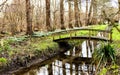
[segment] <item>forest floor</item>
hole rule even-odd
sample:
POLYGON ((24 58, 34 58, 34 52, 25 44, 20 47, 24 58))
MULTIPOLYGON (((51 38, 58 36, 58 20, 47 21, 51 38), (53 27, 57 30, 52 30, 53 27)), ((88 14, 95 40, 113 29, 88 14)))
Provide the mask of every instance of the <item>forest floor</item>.
MULTIPOLYGON (((10 37, 4 38, 0 40, 0 72, 2 72, 4 67, 6 70, 6 65, 8 70, 15 70, 19 68, 21 66, 25 66, 26 64, 30 64, 31 61, 41 57, 44 58, 44 56, 47 56, 51 54, 49 53, 56 53, 59 49, 59 45, 57 43, 53 42, 53 36, 48 34, 49 33, 43 33, 35 32, 35 35, 31 37, 25 36, 18 36, 10 37), (11 69, 11 65, 13 68, 15 69, 11 69)), ((113 32, 113 40, 112 44, 116 51, 117 56, 120 56, 120 34, 114 27, 113 32)), ((101 29, 105 29, 106 27, 106 25, 101 25, 99 26, 93 26, 90 28, 101 29)), ((120 59, 119 57, 118 62, 119 66, 120 65, 119 61, 120 59)), ((67 36, 65 35, 67 34, 63 35, 63 36, 67 36)), ((119 28, 120 30, 120 25, 119 28)))

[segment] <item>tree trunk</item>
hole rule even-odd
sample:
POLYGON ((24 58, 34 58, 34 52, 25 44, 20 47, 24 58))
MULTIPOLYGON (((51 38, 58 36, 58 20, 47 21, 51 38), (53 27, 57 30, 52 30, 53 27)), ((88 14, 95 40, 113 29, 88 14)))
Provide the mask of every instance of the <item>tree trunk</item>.
POLYGON ((97 0, 93 0, 93 15, 92 20, 92 24, 95 24, 93 25, 97 24, 97 0))
POLYGON ((120 0, 118 0, 119 8, 119 14, 118 12, 119 16, 119 20, 118 18, 119 22, 120 25, 120 0))
POLYGON ((120 34, 120 30, 116 25, 115 27, 114 20, 109 18, 108 18, 106 13, 105 12, 104 10, 103 13, 106 19, 110 21, 112 23, 108 25, 110 26, 114 26, 117 30, 120 34))
POLYGON ((46 26, 48 31, 51 31, 52 30, 50 20, 51 22, 50 16, 51 18, 50 13, 50 0, 46 0, 46 26))
POLYGON ((82 5, 82 2, 81 4, 82 0, 79 0, 79 14, 78 12, 79 16, 78 18, 79 20, 79 24, 81 28, 82 26, 81 17, 81 13, 82 7, 81 9, 82 5))
POLYGON ((11 35, 15 35, 17 31, 17 27, 16 22, 15 24, 14 22, 10 24, 11 28, 11 35))
POLYGON ((88 25, 87 26, 88 23, 88 0, 86 0, 86 22, 85 23, 87 27, 88 25))
POLYGON ((78 19, 79 15, 78 2, 78 0, 74 0, 74 5, 75 17, 75 27, 79 27, 78 19))
POLYGON ((72 11, 71 6, 71 2, 72 1, 68 0, 69 10, 69 28, 73 28, 72 23, 72 11))
POLYGON ((31 11, 30 0, 26 0, 26 16, 27 26, 27 30, 26 34, 30 35, 33 34, 32 27, 32 22, 31 11))
POLYGON ((120 0, 118 0, 119 10, 120 13, 120 0))
POLYGON ((63 5, 64 0, 60 0, 60 17, 61 29, 65 29, 64 22, 64 3, 63 5))
POLYGON ((56 11, 54 11, 53 14, 53 21, 54 19, 53 24, 53 29, 56 29, 56 24, 57 26, 56 20, 57 22, 56 17, 56 11))
POLYGON ((93 0, 91 0, 90 6, 89 10, 88 17, 87 25, 91 25, 91 18, 92 8, 93 0))
POLYGON ((54 0, 53 1, 54 8, 53 17, 53 29, 55 30, 57 27, 57 19, 56 14, 58 10, 57 7, 56 3, 57 4, 56 2, 58 1, 54 0))

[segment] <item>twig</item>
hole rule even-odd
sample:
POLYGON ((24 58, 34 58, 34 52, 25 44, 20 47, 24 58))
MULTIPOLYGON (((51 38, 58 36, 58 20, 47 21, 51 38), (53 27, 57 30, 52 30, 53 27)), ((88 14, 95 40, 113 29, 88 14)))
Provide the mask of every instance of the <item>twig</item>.
POLYGON ((5 5, 5 3, 9 0, 5 0, 0 6, 0 7, 4 5, 5 5))

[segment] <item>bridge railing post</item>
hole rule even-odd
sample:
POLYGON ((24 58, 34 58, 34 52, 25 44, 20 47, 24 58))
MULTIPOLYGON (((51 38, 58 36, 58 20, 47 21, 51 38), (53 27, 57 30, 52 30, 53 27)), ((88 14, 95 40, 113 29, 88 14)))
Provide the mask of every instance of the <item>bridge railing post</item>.
POLYGON ((103 36, 106 37, 107 33, 108 32, 103 32, 103 36))
POLYGON ((112 42, 112 33, 113 33, 111 28, 110 33, 110 42, 112 42))
POLYGON ((89 39, 90 41, 91 34, 90 29, 89 32, 89 39))
POLYGON ((72 36, 72 35, 71 31, 70 34, 70 40, 72 36))
POLYGON ((75 32, 75 36, 77 36, 77 32, 75 32))
POLYGON ((54 34, 53 36, 53 40, 55 40, 54 34))
POLYGON ((61 35, 59 35, 59 39, 61 39, 61 35))
POLYGON ((92 34, 94 37, 95 35, 95 31, 93 29, 92 34))

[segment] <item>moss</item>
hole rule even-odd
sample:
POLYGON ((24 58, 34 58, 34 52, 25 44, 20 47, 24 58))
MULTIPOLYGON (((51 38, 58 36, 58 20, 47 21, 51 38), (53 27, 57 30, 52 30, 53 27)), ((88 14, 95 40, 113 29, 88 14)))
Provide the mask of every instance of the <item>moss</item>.
MULTIPOLYGON (((88 35, 89 33, 89 31, 81 30, 77 30, 79 31, 71 31, 62 33, 56 34, 51 36, 50 39, 54 39, 53 38, 54 35, 55 40, 56 39, 60 37, 63 38, 64 37, 75 36, 75 34, 78 36, 84 35, 88 35)), ((103 30, 108 26, 106 25, 94 25, 89 28, 95 29, 99 29, 103 30)), ((92 34, 93 36, 93 33, 92 34)))
POLYGON ((96 29, 103 29, 103 30, 108 26, 106 25, 96 25, 91 28, 96 29))
MULTIPOLYGON (((65 32, 64 33, 54 34, 56 35, 51 35, 52 33, 47 34, 45 33, 43 34, 35 33, 38 34, 33 37, 31 37, 27 38, 23 36, 19 37, 13 37, 6 40, 7 44, 6 43, 5 48, 9 50, 8 53, 9 57, 5 59, 11 59, 17 56, 21 56, 25 57, 24 56, 33 54, 34 55, 41 55, 41 53, 49 53, 50 51, 54 51, 58 50, 59 46, 58 44, 52 41, 53 40, 53 36, 57 39, 58 38, 59 38, 61 34, 61 38, 71 36, 69 35, 74 36, 76 32, 77 35, 85 35, 89 33, 88 31, 70 31, 69 34, 65 32)), ((81 39, 80 41, 76 40, 70 40, 72 41, 68 41, 68 45, 69 43, 72 47, 73 46, 77 45, 81 43, 81 39)), ((113 39, 118 40, 120 40, 118 32, 117 32, 115 28, 113 31, 113 39)), ((92 26, 91 28, 98 29, 102 29, 104 30, 107 25, 94 25, 96 26, 92 26)), ((118 47, 119 42, 117 45, 117 48, 120 47, 119 45, 118 47)), ((4 49, 1 50, 5 51, 4 49)), ((120 25, 119 28, 120 30, 120 25)), ((115 42, 114 44, 116 45, 115 42)), ((2 48, 1 46, 0 48, 2 48)))
POLYGON ((48 41, 44 41, 37 43, 35 43, 31 44, 34 49, 35 47, 35 51, 37 49, 41 50, 45 50, 49 47, 52 48, 56 47, 57 49, 58 45, 58 44, 49 40, 48 41))
POLYGON ((0 66, 2 66, 6 64, 7 63, 7 59, 2 57, 1 59, 0 57, 0 66))
MULTIPOLYGON (((112 33, 113 40, 120 40, 120 32, 118 32, 116 28, 113 28, 113 35, 112 33)), ((120 29, 120 26, 117 27, 120 29)))
MULTIPOLYGON (((113 45, 115 49, 116 47, 116 54, 119 55, 120 55, 120 34, 115 27, 114 29, 113 27, 113 31, 112 38, 113 36, 113 41, 112 45, 113 45)), ((120 26, 117 27, 120 29, 120 26)))
POLYGON ((11 49, 10 45, 7 40, 1 39, 0 44, 0 52, 2 52, 6 51, 7 52, 8 50, 8 53, 11 49))

